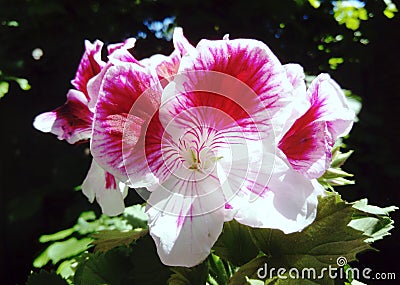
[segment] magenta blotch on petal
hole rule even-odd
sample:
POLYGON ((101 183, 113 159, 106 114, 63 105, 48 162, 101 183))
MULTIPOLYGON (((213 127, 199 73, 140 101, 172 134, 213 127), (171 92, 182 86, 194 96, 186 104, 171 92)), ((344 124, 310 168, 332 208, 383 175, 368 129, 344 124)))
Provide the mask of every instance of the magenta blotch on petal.
MULTIPOLYGON (((311 179, 320 177, 330 165, 332 148, 337 138, 346 135, 351 129, 355 115, 347 103, 344 93, 337 84, 326 74, 321 74, 312 82, 306 94, 307 100, 310 106, 306 112, 296 120, 283 137, 279 143, 279 147, 287 158, 294 169, 311 179)), ((296 92, 296 95, 302 95, 296 92)))
POLYGON ((126 145, 133 149, 142 135, 142 125, 146 122, 148 122, 158 106, 161 95, 161 86, 156 77, 147 69, 132 63, 119 63, 121 64, 110 67, 104 76, 100 90, 98 102, 96 108, 91 150, 94 157, 101 166, 120 180, 126 182, 129 180, 126 173, 126 165, 122 151, 123 138, 126 145), (141 97, 137 113, 133 114, 130 113, 131 108, 139 97, 141 97), (128 125, 130 129, 123 129, 128 125), (124 138, 124 131, 126 135, 124 138))
POLYGON ((67 141, 68 143, 73 144, 79 141, 88 139, 91 137, 92 125, 92 119, 93 115, 87 106, 87 98, 82 92, 75 90, 70 90, 67 95, 67 100, 65 104, 50 112, 44 113, 36 117, 33 124, 36 129, 45 132, 50 132, 57 135, 58 139, 67 141))
POLYGON ((76 73, 75 78, 70 83, 78 90, 84 93, 89 102, 90 99, 87 90, 87 84, 89 80, 93 77, 98 74, 105 65, 105 62, 101 58, 101 50, 103 46, 103 42, 96 40, 93 44, 88 41, 85 41, 85 51, 82 57, 76 73))

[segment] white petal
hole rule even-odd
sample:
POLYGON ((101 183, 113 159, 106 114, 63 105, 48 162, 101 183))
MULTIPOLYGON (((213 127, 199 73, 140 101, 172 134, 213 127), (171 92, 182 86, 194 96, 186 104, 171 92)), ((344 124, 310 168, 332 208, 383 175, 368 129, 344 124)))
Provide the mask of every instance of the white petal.
POLYGON ((282 160, 277 158, 272 176, 268 186, 269 191, 255 200, 250 201, 240 197, 236 197, 230 202, 235 209, 236 206, 239 210, 234 218, 240 223, 254 227, 279 229, 285 233, 290 233, 300 231, 313 222, 315 218, 318 200, 317 197, 320 192, 320 188, 315 188, 311 181, 307 179, 292 169, 282 160))
POLYGON ((93 202, 95 197, 101 208, 103 213, 110 216, 120 215, 125 209, 124 202, 124 198, 127 194, 128 187, 123 184, 122 182, 118 182, 118 187, 115 188, 111 187, 107 188, 106 184, 106 174, 105 170, 100 167, 94 159, 87 175, 82 185, 82 189, 83 193, 87 196, 90 202, 93 202))
POLYGON ((181 266, 192 267, 202 262, 209 254, 213 245, 216 241, 222 230, 224 219, 224 200, 216 179, 209 177, 198 182, 183 181, 173 175, 164 182, 162 186, 153 191, 148 202, 147 213, 149 216, 149 225, 150 233, 156 244, 158 253, 162 262, 167 265, 172 266, 181 266))

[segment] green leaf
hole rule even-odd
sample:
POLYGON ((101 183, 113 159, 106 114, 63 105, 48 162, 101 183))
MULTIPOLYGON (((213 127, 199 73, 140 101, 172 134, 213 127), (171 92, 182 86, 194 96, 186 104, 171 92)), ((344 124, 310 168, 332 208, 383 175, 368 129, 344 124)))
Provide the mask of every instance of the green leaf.
POLYGON ((379 206, 368 205, 368 200, 366 199, 361 199, 361 200, 354 202, 353 207, 354 208, 358 210, 369 214, 380 215, 389 215, 389 213, 390 213, 398 209, 399 208, 395 206, 391 206, 383 208, 377 207, 379 206))
POLYGON ((311 6, 317 9, 318 8, 320 7, 321 3, 319 0, 308 0, 311 6))
POLYGON ((53 272, 47 272, 43 270, 38 273, 30 275, 27 280, 26 285, 68 285, 68 283, 60 277, 60 276, 53 272))
POLYGON ((390 19, 394 17, 395 15, 392 11, 386 8, 383 13, 384 13, 385 16, 390 19))
POLYGON ((387 6, 383 12, 386 17, 390 19, 393 18, 398 11, 398 10, 395 4, 390 0, 386 0, 383 2, 385 2, 387 6))
POLYGON ((0 99, 6 95, 4 94, 7 94, 9 90, 9 83, 5 81, 0 81, 0 99))
POLYGON ((93 243, 95 246, 95 252, 106 252, 118 246, 123 245, 127 246, 147 234, 149 230, 139 228, 137 229, 123 232, 118 230, 106 230, 100 231, 91 235, 94 239, 93 243))
MULTIPOLYGON (((336 261, 340 257, 344 257, 349 262, 356 260, 356 255, 361 252, 366 250, 373 249, 370 245, 364 242, 365 237, 361 231, 356 230, 348 225, 352 218, 355 210, 350 203, 344 202, 338 194, 331 194, 323 198, 320 198, 317 215, 313 223, 302 231, 298 233, 286 234, 278 230, 264 229, 252 229, 252 233, 256 244, 268 257, 267 261, 269 268, 296 268, 300 270, 304 268, 314 268, 318 274, 322 269, 330 266, 337 267, 336 261)), ((333 284, 331 279, 318 280, 318 284, 333 284)), ((276 283, 279 284, 289 284, 287 283, 276 283)))
POLYGON ((351 150, 343 154, 340 150, 341 147, 344 146, 343 143, 339 143, 333 150, 332 155, 332 162, 330 167, 326 171, 318 180, 325 188, 333 190, 333 186, 340 186, 354 184, 354 180, 347 179, 347 177, 352 177, 353 175, 344 171, 340 168, 347 160, 354 151, 351 150))
POLYGON ((105 253, 101 253, 89 254, 86 259, 80 262, 74 277, 74 285, 88 285, 107 284, 111 285, 128 284, 146 284, 163 285, 167 283, 167 280, 171 272, 170 269, 161 263, 156 251, 155 245, 149 234, 137 241, 135 245, 128 247, 117 247, 105 253))
POLYGON ((170 268, 161 263, 160 259, 157 253, 156 247, 154 242, 150 235, 147 235, 142 238, 138 240, 134 246, 130 246, 134 249, 131 255, 131 260, 134 265, 132 273, 134 277, 134 284, 142 284, 163 285, 167 284, 167 281, 170 276, 171 272, 170 268))
POLYGON ((247 284, 247 278, 257 278, 258 280, 258 273, 260 269, 264 268, 265 264, 267 261, 267 257, 265 256, 262 256, 255 258, 239 268, 233 275, 229 281, 228 285, 238 285, 247 284))
POLYGON ((332 160, 331 167, 334 168, 338 168, 342 166, 353 153, 355 151, 351 150, 345 153, 341 153, 339 149, 336 152, 335 150, 333 154, 332 155, 332 160))
POLYGON ((106 284, 110 285, 125 284, 134 284, 130 273, 133 269, 133 265, 129 257, 130 250, 123 248, 117 248, 104 254, 96 253, 98 254, 90 254, 87 259, 80 263, 76 271, 74 278, 74 285, 93 285, 106 284))
POLYGON ((172 274, 168 280, 168 284, 171 285, 202 285, 206 284, 206 282, 208 274, 208 267, 206 263, 207 262, 204 262, 192 268, 180 267, 174 267, 171 269, 174 273, 172 274))
POLYGON ((341 177, 352 177, 353 175, 346 172, 339 168, 328 168, 324 174, 323 177, 328 180, 331 179, 341 177))
POLYGON ((148 217, 146 213, 145 212, 145 208, 143 205, 137 204, 139 205, 134 205, 126 208, 123 213, 123 216, 127 221, 133 228, 141 228, 146 229, 147 227, 147 223, 148 217))
POLYGON ((29 84, 28 80, 27 80, 23 78, 15 78, 15 80, 23 91, 24 89, 25 91, 30 90, 31 86, 29 84))
POLYGON ((77 260, 73 259, 69 259, 71 260, 66 260, 61 263, 58 267, 56 273, 66 279, 72 278, 75 273, 76 268, 78 264, 77 260))
POLYGON ((214 254, 210 254, 209 259, 208 257, 209 273, 209 278, 208 282, 210 283, 219 284, 227 284, 232 274, 233 274, 231 266, 228 263, 224 264, 223 260, 218 256, 214 254))
POLYGON ((38 268, 42 267, 48 263, 51 260, 54 265, 61 260, 71 257, 75 256, 83 252, 89 248, 93 240, 90 238, 84 238, 79 240, 73 237, 65 241, 60 242, 56 242, 52 244, 41 254, 35 259, 33 265, 38 268))
POLYGON ((224 223, 224 225, 222 233, 213 247, 213 249, 217 255, 227 260, 236 266, 240 266, 246 263, 252 259, 252 258, 256 257, 259 251, 254 244, 249 231, 248 227, 243 225, 239 223, 235 220, 224 223))
POLYGON ((41 243, 45 243, 50 241, 54 241, 63 239, 71 235, 75 230, 72 228, 68 228, 70 229, 66 229, 53 234, 47 235, 42 235, 39 239, 39 240, 41 243))
POLYGON ((363 199, 358 201, 353 204, 353 208, 357 210, 353 216, 353 220, 349 224, 349 226, 355 229, 359 230, 363 232, 365 236, 369 236, 364 240, 367 242, 373 242, 382 238, 387 235, 390 235, 390 230, 394 228, 394 224, 393 220, 389 217, 389 213, 395 211, 397 207, 393 206, 382 208, 376 206, 368 205, 367 199, 363 199))
POLYGON ((252 285, 264 285, 264 282, 260 280, 252 279, 250 279, 246 277, 246 280, 247 284, 252 285))

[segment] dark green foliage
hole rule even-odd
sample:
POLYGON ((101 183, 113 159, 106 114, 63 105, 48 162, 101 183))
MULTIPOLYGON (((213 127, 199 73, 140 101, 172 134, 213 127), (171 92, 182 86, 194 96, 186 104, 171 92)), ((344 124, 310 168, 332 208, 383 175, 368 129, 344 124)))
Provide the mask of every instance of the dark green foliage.
MULTIPOLYGON (((3 75, 0 79, 0 94, 7 89, 9 93, 0 100, 1 157, 0 162, 0 212, 2 232, 0 252, 0 276, 6 276, 5 284, 23 284, 31 269, 31 261, 46 247, 37 241, 42 234, 55 232, 72 226, 82 211, 94 210, 99 214, 99 206, 89 204, 81 192, 73 192, 74 188, 82 183, 90 164, 90 159, 87 154, 88 144, 71 146, 50 135, 44 135, 33 129, 32 122, 35 115, 56 107, 63 103, 84 47, 83 40, 100 38, 106 43, 120 41, 129 36, 136 36, 139 31, 147 33, 147 40, 139 40, 134 52, 139 59, 155 53, 169 54, 172 50, 172 43, 156 39, 143 23, 144 20, 159 20, 176 15, 176 24, 184 27, 185 34, 194 45, 202 38, 218 39, 228 32, 231 38, 243 37, 260 39, 269 45, 283 63, 300 62, 308 73, 330 72, 342 87, 349 89, 363 98, 363 109, 349 139, 345 143, 355 152, 346 164, 343 170, 355 174, 356 184, 338 189, 346 199, 353 201, 363 197, 380 206, 400 204, 398 188, 400 131, 397 120, 400 105, 399 96, 398 40, 400 36, 400 16, 380 0, 367 0, 365 9, 374 16, 360 22, 359 33, 338 24, 331 13, 332 7, 331 1, 323 1, 317 10, 305 0, 263 1, 201 1, 171 0, 158 1, 142 0, 88 1, 68 0, 0 0, 0 69, 3 75), (4 76, 27 79, 31 87, 28 91, 21 90, 17 80, 4 80, 4 76), (37 48, 43 50, 43 56, 37 61, 32 56, 32 51, 37 48), (336 70, 331 70, 332 62, 336 64, 336 70)), ((399 230, 393 236, 376 244, 382 252, 363 255, 362 262, 381 272, 397 270, 397 264, 388 261, 397 258, 399 230)), ((128 197, 127 205, 143 202, 132 190, 128 197)), ((393 215, 398 220, 399 213, 393 215)))
POLYGON ((58 275, 54 272, 47 272, 43 270, 38 273, 30 275, 27 282, 26 281, 26 285, 66 285, 69 284, 58 275))

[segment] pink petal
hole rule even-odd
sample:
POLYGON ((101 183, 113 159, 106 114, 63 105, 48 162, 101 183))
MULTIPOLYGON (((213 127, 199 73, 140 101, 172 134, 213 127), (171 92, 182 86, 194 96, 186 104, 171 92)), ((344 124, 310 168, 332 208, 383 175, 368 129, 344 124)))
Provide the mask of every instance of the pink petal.
POLYGON ((68 143, 73 144, 79 141, 88 139, 91 137, 93 113, 87 108, 87 99, 82 92, 75 90, 70 90, 67 95, 67 100, 65 104, 58 108, 50 112, 44 113, 36 117, 33 124, 36 129, 45 132, 50 132, 57 135, 58 139, 63 140, 65 139, 68 143))
POLYGON ((338 138, 348 134, 353 124, 355 116, 354 112, 352 111, 342 90, 336 82, 332 80, 328 74, 321 74, 313 80, 307 92, 309 98, 312 105, 319 106, 319 121, 326 121, 328 125, 328 129, 334 141, 338 138))
POLYGON ((280 63, 268 48, 260 42, 252 40, 230 40, 212 41, 202 40, 196 48, 199 53, 182 58, 178 75, 174 77, 175 87, 171 88, 170 94, 163 95, 163 102, 175 100, 165 107, 171 118, 183 110, 194 107, 205 106, 218 109, 230 116, 249 132, 263 133, 267 132, 271 133, 273 128, 270 124, 270 118, 282 107, 280 100, 290 95, 291 87, 286 77, 285 71, 280 63))
POLYGON ((202 262, 210 253, 211 249, 221 232, 224 220, 224 213, 222 208, 224 204, 222 194, 219 190, 219 186, 216 180, 210 177, 205 180, 193 182, 182 180, 172 175, 169 179, 152 192, 147 207, 147 213, 149 216, 149 225, 150 233, 156 244, 158 253, 162 262, 167 265, 172 266, 179 266, 192 267, 202 262), (175 189, 172 194, 169 189, 175 189))
POLYGON ((140 61, 140 64, 147 67, 155 69, 160 81, 164 88, 168 82, 172 80, 174 75, 178 72, 181 56, 176 49, 171 55, 167 56, 159 54, 154 55, 149 58, 144 59, 140 61))
POLYGON ((87 91, 90 99, 88 103, 88 108, 94 112, 100 91, 101 86, 105 75, 110 67, 114 65, 110 62, 108 62, 106 66, 95 76, 90 79, 87 84, 87 91))
POLYGON ((139 140, 143 140, 146 129, 145 123, 148 123, 158 107, 161 93, 161 89, 158 79, 153 76, 148 70, 136 64, 126 63, 120 63, 120 64, 109 68, 105 75, 101 86, 99 98, 96 107, 93 136, 92 140, 91 149, 93 155, 96 160, 102 167, 122 181, 127 183, 128 179, 125 167, 129 167, 129 163, 134 165, 137 161, 134 162, 130 159, 129 154, 135 147, 139 140), (127 153, 123 153, 123 149, 127 149, 127 153))
POLYGON ((173 38, 173 43, 176 50, 179 51, 180 55, 183 56, 188 53, 191 53, 195 51, 195 49, 189 42, 185 37, 183 34, 183 29, 179 27, 177 27, 174 29, 173 38))
POLYGON ((326 122, 318 121, 319 111, 318 106, 312 106, 304 115, 297 120, 283 137, 279 143, 279 147, 283 152, 294 169, 311 179, 320 177, 325 171, 329 167, 333 142, 328 131, 326 122))
POLYGON ((305 80, 305 76, 304 71, 302 66, 298 64, 286 64, 282 66, 285 68, 286 74, 295 91, 296 96, 305 96, 306 90, 305 80))
POLYGON ((136 43, 136 38, 129 38, 124 41, 124 42, 112 44, 109 44, 107 47, 108 54, 110 55, 114 52, 120 49, 123 49, 128 50, 134 48, 136 43))
POLYGON ((320 74, 312 83, 306 94, 309 100, 310 106, 306 112, 299 118, 294 123, 282 138, 279 143, 279 147, 282 151, 294 169, 311 179, 320 177, 324 173, 331 163, 331 152, 333 145, 338 137, 345 135, 350 131, 355 116, 354 113, 349 107, 345 97, 339 86, 326 74, 320 74))
POLYGON ((128 190, 126 186, 117 182, 113 176, 106 172, 93 160, 87 176, 84 181, 82 185, 82 189, 83 193, 87 196, 90 202, 93 202, 95 197, 101 208, 103 213, 110 216, 115 216, 120 214, 125 210, 124 199, 127 194, 127 190, 128 190))
POLYGON ((88 100, 90 100, 87 90, 87 84, 90 79, 99 73, 106 63, 101 59, 101 50, 103 46, 103 42, 96 40, 93 44, 88 41, 85 41, 85 51, 82 57, 76 73, 75 78, 71 82, 74 87, 78 90, 84 93, 88 100))

